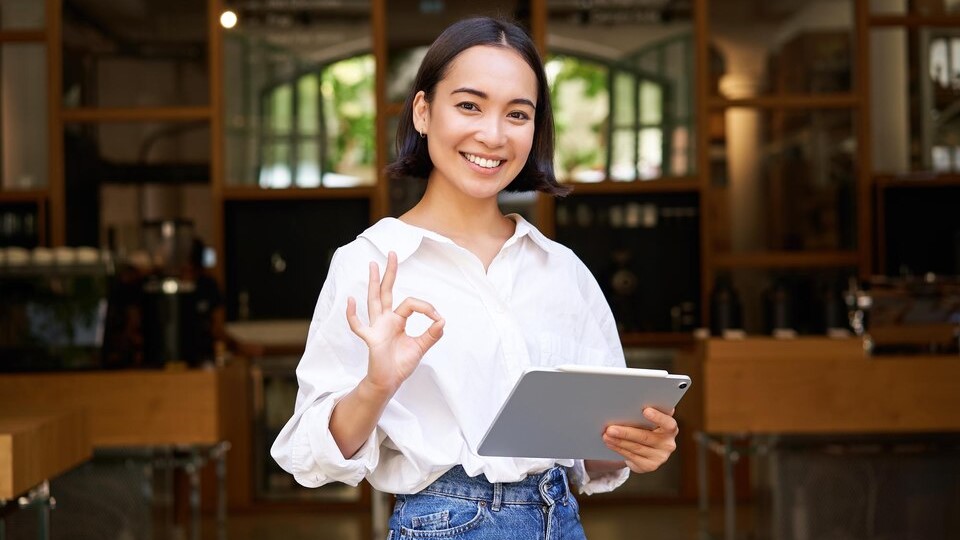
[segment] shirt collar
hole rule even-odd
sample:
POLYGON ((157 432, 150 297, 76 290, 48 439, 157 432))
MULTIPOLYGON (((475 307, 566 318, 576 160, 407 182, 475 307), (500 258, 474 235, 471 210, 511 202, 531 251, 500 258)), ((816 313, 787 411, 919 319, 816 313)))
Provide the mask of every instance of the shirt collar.
MULTIPOLYGON (((359 235, 372 243, 385 258, 391 250, 397 254, 398 262, 402 262, 416 252, 423 240, 427 238, 437 242, 455 245, 453 241, 444 236, 429 230, 407 224, 396 218, 389 217, 382 219, 359 235)), ((556 249, 556 244, 547 238, 531 224, 518 214, 510 214, 506 216, 516 221, 516 229, 514 235, 503 245, 506 247, 520 240, 525 236, 529 237, 538 247, 548 253, 554 253, 556 249)))

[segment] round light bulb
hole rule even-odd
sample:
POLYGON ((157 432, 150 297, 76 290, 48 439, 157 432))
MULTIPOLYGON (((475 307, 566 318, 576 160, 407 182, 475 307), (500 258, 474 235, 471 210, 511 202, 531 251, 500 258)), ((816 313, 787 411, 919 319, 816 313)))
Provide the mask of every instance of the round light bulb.
POLYGON ((238 17, 234 12, 230 10, 226 10, 221 14, 220 18, 220 22, 223 28, 227 29, 231 29, 236 25, 238 21, 238 17))

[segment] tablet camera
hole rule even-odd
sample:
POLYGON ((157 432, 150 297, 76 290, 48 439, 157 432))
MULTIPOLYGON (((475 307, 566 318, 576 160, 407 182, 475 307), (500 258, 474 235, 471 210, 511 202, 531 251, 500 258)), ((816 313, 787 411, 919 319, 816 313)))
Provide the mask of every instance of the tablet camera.
POLYGON ((688 384, 689 383, 683 382, 678 384, 679 389, 683 389, 687 388, 688 384))

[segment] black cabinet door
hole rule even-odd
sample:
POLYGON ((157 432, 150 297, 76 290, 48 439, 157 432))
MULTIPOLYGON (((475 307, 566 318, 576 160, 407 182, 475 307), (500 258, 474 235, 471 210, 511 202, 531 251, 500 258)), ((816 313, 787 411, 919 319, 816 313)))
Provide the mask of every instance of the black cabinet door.
POLYGON ((225 210, 226 307, 228 319, 265 319, 310 318, 336 248, 351 241, 369 225, 369 199, 349 199, 280 201, 230 201, 225 210))

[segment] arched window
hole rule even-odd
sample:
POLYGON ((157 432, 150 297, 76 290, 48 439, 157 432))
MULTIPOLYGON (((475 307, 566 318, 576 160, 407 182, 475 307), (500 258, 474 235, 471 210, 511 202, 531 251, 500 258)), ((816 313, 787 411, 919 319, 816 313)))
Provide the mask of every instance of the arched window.
POLYGON ((653 44, 618 61, 588 57, 575 51, 559 51, 548 56, 546 66, 557 127, 555 167, 559 178, 565 181, 579 182, 648 180, 655 178, 692 175, 695 161, 693 144, 694 118, 692 99, 692 43, 689 34, 653 44))
POLYGON ((259 163, 257 184, 267 188, 284 188, 347 187, 373 184, 375 180, 375 126, 374 59, 371 53, 355 56, 297 71, 293 77, 267 87, 262 91, 259 99, 263 121, 260 126, 259 163))

